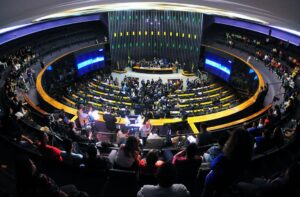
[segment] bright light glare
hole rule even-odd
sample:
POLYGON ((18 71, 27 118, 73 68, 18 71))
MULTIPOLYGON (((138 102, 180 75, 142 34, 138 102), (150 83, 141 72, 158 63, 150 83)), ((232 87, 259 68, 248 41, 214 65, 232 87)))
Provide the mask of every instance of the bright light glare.
POLYGON ((229 69, 225 66, 224 66, 217 62, 213 61, 209 59, 205 59, 205 64, 209 65, 218 69, 224 72, 229 75, 230 75, 231 72, 230 69, 229 69))
POLYGON ((130 123, 130 121, 126 115, 124 119, 125 126, 128 126, 130 123))
POLYGON ((287 28, 276 26, 269 26, 283 31, 299 36, 300 36, 300 32, 298 31, 297 31, 287 28))
POLYGON ((0 34, 6 33, 6 32, 14 30, 20 28, 30 25, 32 24, 30 22, 29 24, 25 24, 14 26, 1 29, 0 30, 0 34))
POLYGON ((95 111, 91 112, 91 116, 92 116, 94 120, 99 120, 100 116, 99 115, 99 111, 97 110, 93 110, 95 111))
POLYGON ((41 22, 39 21, 54 19, 64 17, 76 16, 101 12, 113 11, 128 10, 163 10, 178 11, 195 12, 223 16, 234 18, 238 18, 255 22, 263 24, 268 24, 267 22, 257 18, 252 17, 242 14, 224 10, 216 8, 204 6, 189 4, 158 2, 129 2, 127 3, 117 3, 89 6, 72 9, 52 14, 35 19, 33 22, 41 22))
POLYGON ((98 57, 86 60, 77 64, 77 68, 80 69, 89 65, 102 61, 104 61, 104 57, 102 56, 100 57, 98 57))

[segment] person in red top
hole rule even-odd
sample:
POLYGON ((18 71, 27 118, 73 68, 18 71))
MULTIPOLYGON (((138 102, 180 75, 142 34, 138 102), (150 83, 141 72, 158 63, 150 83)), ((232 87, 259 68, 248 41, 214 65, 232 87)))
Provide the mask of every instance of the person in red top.
POLYGON ((174 156, 172 160, 172 163, 176 165, 176 162, 179 161, 184 161, 189 159, 193 159, 198 160, 201 162, 202 161, 202 157, 199 155, 197 155, 197 149, 198 149, 196 144, 194 143, 190 143, 192 144, 189 144, 187 148, 179 152, 175 155, 174 156))
POLYGON ((194 143, 192 143, 188 145, 188 146, 185 150, 181 151, 174 156, 172 161, 175 166, 177 171, 178 181, 179 182, 184 184, 191 193, 195 192, 193 189, 196 182, 196 178, 197 174, 202 162, 202 156, 198 155, 198 146, 194 143))
POLYGON ((267 116, 264 121, 264 125, 265 127, 270 125, 270 119, 268 115, 267 116))
POLYGON ((43 133, 40 140, 37 144, 37 147, 38 145, 40 151, 46 158, 57 161, 63 161, 61 154, 61 150, 58 148, 54 146, 48 145, 49 139, 48 135, 45 133, 43 133))

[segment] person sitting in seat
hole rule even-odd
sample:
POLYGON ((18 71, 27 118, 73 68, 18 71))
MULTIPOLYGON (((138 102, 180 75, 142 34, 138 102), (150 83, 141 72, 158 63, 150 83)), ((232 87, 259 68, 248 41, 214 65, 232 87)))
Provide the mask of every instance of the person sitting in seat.
POLYGON ((227 132, 225 132, 221 134, 218 140, 218 144, 216 145, 214 145, 208 149, 206 153, 204 153, 203 158, 204 156, 204 161, 209 163, 213 161, 217 156, 221 154, 225 144, 230 136, 231 135, 227 132))
POLYGON ((286 138, 288 139, 292 139, 296 141, 297 142, 299 142, 300 140, 300 120, 297 120, 296 122, 296 126, 295 124, 294 128, 291 128, 285 129, 284 133, 286 138))
POLYGON ((175 165, 177 172, 178 177, 178 181, 184 184, 188 189, 191 193, 194 183, 195 183, 197 174, 202 162, 202 158, 198 153, 198 148, 196 144, 191 142, 185 150, 181 151, 174 156, 173 159, 172 163, 175 165))
POLYGON ((162 196, 183 197, 189 197, 190 195, 189 191, 188 191, 184 185, 180 184, 175 184, 176 178, 176 170, 175 166, 171 163, 164 163, 158 170, 157 175, 158 185, 145 185, 138 191, 137 196, 140 197, 158 197, 162 196))
POLYGON ((147 155, 145 159, 140 160, 139 165, 140 174, 156 174, 158 167, 162 165, 163 163, 163 161, 159 160, 159 156, 157 151, 155 150, 150 150, 147 155))
POLYGON ((81 136, 81 130, 77 128, 76 127, 75 123, 73 122, 69 122, 68 126, 69 126, 66 131, 65 134, 66 132, 67 137, 74 141, 82 142, 83 141, 87 141, 88 139, 89 138, 85 138, 82 134, 81 136))
POLYGON ((73 152, 72 153, 73 146, 73 142, 69 139, 64 139, 63 144, 64 151, 61 151, 61 155, 63 159, 63 162, 68 165, 75 166, 79 166, 83 158, 83 155, 81 154, 77 154, 73 152))
POLYGON ((223 149, 223 154, 221 154, 212 161, 210 165, 211 166, 211 170, 205 179, 205 183, 202 195, 206 197, 217 195, 217 196, 223 193, 232 184, 240 178, 241 178, 244 172, 252 157, 253 153, 254 141, 252 136, 246 130, 242 129, 236 129, 230 137, 226 143, 223 149))
POLYGON ((159 128, 156 128, 154 129, 150 132, 148 138, 147 136, 147 140, 160 139, 163 137, 160 137, 158 133, 159 133, 159 128))
POLYGON ((58 148, 54 146, 48 145, 49 139, 48 135, 46 133, 42 133, 42 136, 41 134, 40 139, 37 144, 41 153, 47 158, 51 160, 59 161, 63 161, 61 154, 61 150, 58 148))
POLYGON ((164 139, 158 135, 159 131, 159 128, 154 128, 147 138, 146 145, 145 143, 144 148, 149 149, 158 149, 162 148, 162 147, 164 144, 164 139))
POLYGON ((122 131, 122 129, 118 129, 117 132, 116 143, 120 146, 121 144, 125 144, 128 137, 128 131, 127 129, 123 129, 122 131))
POLYGON ((262 136, 256 137, 255 138, 255 146, 256 144, 255 151, 257 153, 263 153, 263 152, 268 150, 272 148, 273 146, 272 140, 271 136, 272 138, 272 134, 269 129, 264 129, 263 133, 262 131, 262 136))
POLYGON ((250 134, 255 135, 257 130, 257 127, 256 122, 253 122, 251 127, 247 128, 247 130, 250 134))
POLYGON ((124 144, 121 145, 118 151, 114 150, 112 150, 108 157, 109 157, 109 159, 113 164, 114 168, 123 169, 128 169, 137 170, 140 157, 139 143, 137 138, 133 136, 129 136, 127 139, 125 146, 124 144))
POLYGON ((202 157, 199 155, 197 155, 198 149, 197 145, 194 143, 190 143, 187 147, 187 148, 179 152, 175 155, 174 156, 172 160, 172 162, 176 167, 176 163, 181 162, 185 162, 189 160, 195 160, 196 162, 200 162, 201 165, 202 157))
POLYGON ((180 133, 180 131, 176 131, 176 136, 172 138, 171 137, 172 144, 177 146, 179 147, 183 145, 186 140, 186 136, 185 136, 180 133))
POLYGON ((90 145, 87 150, 87 158, 85 158, 84 164, 87 170, 93 171, 98 170, 107 170, 111 168, 112 167, 112 163, 110 161, 107 157, 102 157, 98 154, 98 150, 97 149, 94 145, 90 145))

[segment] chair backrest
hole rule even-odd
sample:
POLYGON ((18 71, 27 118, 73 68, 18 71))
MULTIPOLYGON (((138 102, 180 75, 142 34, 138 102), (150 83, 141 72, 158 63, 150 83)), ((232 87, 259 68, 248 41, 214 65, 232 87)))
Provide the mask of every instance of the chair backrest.
POLYGON ((199 160, 185 160, 183 161, 176 161, 175 164, 177 171, 177 180, 181 183, 183 183, 186 187, 190 189, 195 185, 197 178, 197 174, 201 165, 201 161, 199 160))
POLYGON ((111 181, 115 181, 119 182, 124 181, 137 181, 137 176, 135 171, 128 170, 114 169, 110 169, 108 172, 108 177, 111 181))
POLYGON ((164 144, 164 140, 162 139, 150 139, 148 140, 147 140, 144 148, 147 149, 160 149, 162 148, 164 144))
POLYGON ((122 170, 116 169, 110 169, 108 172, 108 178, 103 188, 101 196, 105 197, 108 196, 136 196, 136 195, 138 191, 138 184, 137 175, 135 171, 122 170))
POLYGON ((154 174, 148 174, 140 173, 139 176, 139 182, 140 186, 147 185, 145 184, 150 185, 156 185, 157 183, 156 175, 154 174))

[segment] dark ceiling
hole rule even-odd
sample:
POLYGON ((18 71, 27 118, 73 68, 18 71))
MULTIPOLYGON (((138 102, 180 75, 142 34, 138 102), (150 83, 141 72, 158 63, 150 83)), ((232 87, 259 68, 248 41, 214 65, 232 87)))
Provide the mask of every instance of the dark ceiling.
MULTIPOLYGON (((295 30, 300 32, 300 17, 299 12, 300 4, 300 0, 188 0, 171 0, 157 1, 153 0, 150 2, 178 3, 195 5, 206 6, 232 12, 236 14, 241 14, 249 17, 253 17, 260 20, 268 22, 269 25, 278 26, 295 30)), ((113 0, 34 0, 1 0, 0 5, 0 29, 6 27, 27 23, 39 17, 75 8, 79 8, 85 6, 118 3, 137 2, 135 1, 113 0)), ((118 6, 114 6, 114 8, 118 8, 118 6)), ((146 1, 138 1, 141 2, 148 2, 146 1)))

